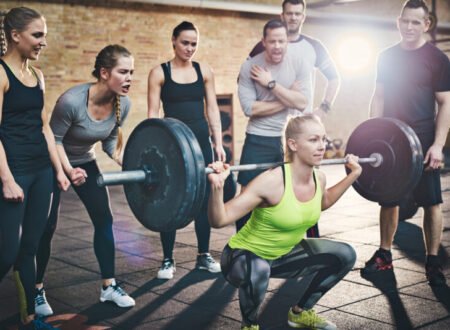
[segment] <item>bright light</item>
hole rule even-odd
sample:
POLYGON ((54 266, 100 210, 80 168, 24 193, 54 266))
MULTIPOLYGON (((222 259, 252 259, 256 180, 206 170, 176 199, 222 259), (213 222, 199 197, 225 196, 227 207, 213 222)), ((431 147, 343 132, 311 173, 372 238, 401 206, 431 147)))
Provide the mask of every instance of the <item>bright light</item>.
POLYGON ((337 64, 342 74, 361 74, 366 73, 370 70, 372 70, 375 63, 375 58, 374 49, 368 39, 361 36, 348 36, 341 39, 337 46, 337 64))

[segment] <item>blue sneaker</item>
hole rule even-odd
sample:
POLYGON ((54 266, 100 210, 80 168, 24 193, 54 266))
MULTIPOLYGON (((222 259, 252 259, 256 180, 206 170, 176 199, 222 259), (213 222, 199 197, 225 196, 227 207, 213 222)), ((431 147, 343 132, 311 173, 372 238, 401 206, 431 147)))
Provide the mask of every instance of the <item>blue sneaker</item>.
POLYGON ((19 324, 19 330, 59 330, 61 329, 57 328, 54 327, 50 324, 43 321, 43 319, 39 318, 37 318, 25 325, 21 324, 20 326, 19 324))

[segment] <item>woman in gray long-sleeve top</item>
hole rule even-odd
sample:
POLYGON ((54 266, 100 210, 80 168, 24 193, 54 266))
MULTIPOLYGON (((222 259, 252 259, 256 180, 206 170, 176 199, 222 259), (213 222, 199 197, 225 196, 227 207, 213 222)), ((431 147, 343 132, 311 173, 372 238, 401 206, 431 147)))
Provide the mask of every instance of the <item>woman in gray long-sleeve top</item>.
MULTIPOLYGON (((101 142, 105 152, 121 166, 122 143, 121 126, 129 113, 130 103, 127 95, 131 84, 131 79, 134 69, 133 57, 127 49, 118 45, 109 45, 99 52, 96 58, 95 68, 92 74, 98 80, 94 83, 86 83, 73 87, 60 96, 55 106, 50 123, 55 136, 58 153, 64 170, 72 182, 75 191, 85 206, 94 226, 94 250, 99 264, 102 277, 101 301, 112 301, 121 307, 130 307, 135 305, 135 301, 125 293, 121 287, 116 284, 114 277, 114 268, 115 248, 112 224, 113 220, 107 188, 99 188, 96 183, 96 178, 99 173, 94 150, 96 142, 101 142)), ((37 258, 37 293, 35 301, 36 312, 41 315, 51 315, 53 311, 46 300, 43 288, 43 278, 50 254, 51 239, 56 227, 59 208, 59 193, 55 192, 54 200, 47 228, 41 240, 37 258)))

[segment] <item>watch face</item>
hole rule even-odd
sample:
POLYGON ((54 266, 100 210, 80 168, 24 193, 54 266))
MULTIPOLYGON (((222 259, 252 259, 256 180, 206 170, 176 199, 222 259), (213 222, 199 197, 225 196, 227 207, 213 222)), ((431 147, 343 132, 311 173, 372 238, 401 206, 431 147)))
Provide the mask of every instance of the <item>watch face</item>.
POLYGON ((273 89, 275 87, 276 83, 276 81, 270 81, 268 84, 268 88, 271 89, 273 89))
POLYGON ((330 111, 330 107, 329 104, 325 103, 323 103, 320 105, 320 110, 321 108, 324 112, 328 112, 330 111))

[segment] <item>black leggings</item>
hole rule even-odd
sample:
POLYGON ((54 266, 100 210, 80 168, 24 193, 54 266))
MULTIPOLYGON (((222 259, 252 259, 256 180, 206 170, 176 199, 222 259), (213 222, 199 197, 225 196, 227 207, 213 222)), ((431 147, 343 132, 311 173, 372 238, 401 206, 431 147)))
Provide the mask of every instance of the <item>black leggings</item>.
MULTIPOLYGON (((100 172, 95 160, 90 162, 76 166, 84 169, 88 175, 85 183, 80 186, 72 186, 86 208, 94 227, 94 249, 96 257, 100 267, 101 275, 103 279, 114 278, 115 245, 112 226, 113 220, 108 191, 106 187, 99 187, 96 182, 97 176, 100 172)), ((56 228, 59 213, 60 195, 60 190, 56 188, 49 218, 47 226, 41 240, 36 258, 37 270, 36 283, 42 283, 46 267, 49 260, 51 248, 51 241, 56 228)))
MULTIPOLYGON (((35 258, 38 247, 39 241, 46 225, 52 197, 53 176, 51 166, 32 174, 15 176, 15 181, 23 190, 25 198, 23 202, 9 202, 0 197, 0 212, 1 216, 0 225, 0 282, 8 272, 14 263, 25 292, 27 311, 29 315, 34 314, 35 282, 36 271, 35 262, 35 258)), ((0 189, 4 188, 0 182, 0 189)))
MULTIPOLYGON (((209 251, 210 227, 207 214, 207 210, 209 193, 209 185, 207 182, 205 197, 200 213, 195 219, 195 229, 198 245, 198 253, 205 253, 209 251)), ((164 255, 164 259, 173 259, 173 251, 176 235, 176 231, 171 231, 169 232, 161 232, 160 235, 164 255)), ((202 152, 206 166, 213 162, 213 153, 209 139, 198 139, 202 152)))
POLYGON ((243 325, 257 324, 257 314, 260 305, 263 301, 269 282, 269 278, 296 278, 303 277, 303 280, 311 281, 308 288, 299 299, 297 304, 300 308, 309 309, 313 307, 322 296, 342 279, 352 268, 356 260, 356 254, 353 248, 348 244, 324 239, 304 239, 287 254, 275 260, 266 260, 246 250, 232 249, 227 245, 224 249, 221 260, 222 273, 228 282, 239 289, 239 299, 243 325), (310 274, 315 274, 311 279, 310 274))

